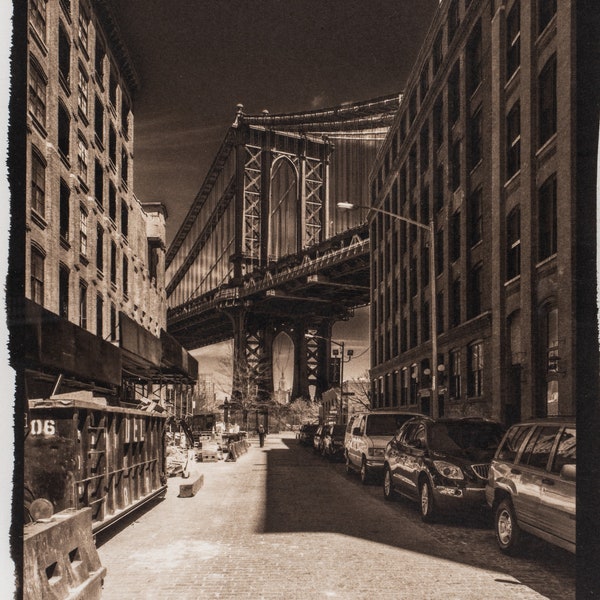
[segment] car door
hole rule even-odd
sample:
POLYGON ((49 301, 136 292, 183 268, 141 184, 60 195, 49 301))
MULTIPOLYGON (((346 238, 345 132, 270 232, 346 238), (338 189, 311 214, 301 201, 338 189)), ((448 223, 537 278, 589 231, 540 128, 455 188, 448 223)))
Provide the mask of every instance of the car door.
POLYGON ((401 428, 392 439, 391 439, 386 448, 386 458, 390 471, 392 481, 395 486, 395 480, 397 476, 398 465, 400 452, 399 451, 399 447, 400 441, 403 431, 401 428))
POLYGON ((417 493, 417 485, 418 475, 414 473, 418 468, 418 459, 424 453, 420 445, 425 437, 424 425, 418 422, 407 426, 398 447, 398 458, 394 481, 397 483, 397 487, 404 493, 412 497, 416 497, 417 493))
POLYGON ((348 456, 350 464, 357 466, 360 464, 360 460, 359 447, 362 436, 362 432, 364 431, 364 416, 359 416, 354 421, 352 425, 351 439, 349 448, 348 449, 348 456))
POLYGON ((576 539, 576 483, 574 477, 568 477, 573 474, 576 463, 576 432, 574 427, 565 427, 561 432, 553 459, 548 472, 542 479, 540 495, 540 517, 548 532, 575 545, 576 539), (566 473, 570 466, 571 473, 566 473), (566 465, 567 469, 563 470, 566 465))
POLYGON ((559 428, 558 424, 547 426, 537 426, 527 442, 518 465, 514 465, 510 472, 518 476, 517 480, 518 486, 513 500, 518 519, 536 528, 543 528, 543 517, 540 513, 542 481, 546 475, 550 457, 554 447, 559 428))

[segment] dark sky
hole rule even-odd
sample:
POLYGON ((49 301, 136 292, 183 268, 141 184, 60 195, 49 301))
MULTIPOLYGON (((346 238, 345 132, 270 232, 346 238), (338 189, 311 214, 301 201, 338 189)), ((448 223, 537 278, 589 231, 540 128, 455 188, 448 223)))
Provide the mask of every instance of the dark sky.
POLYGON ((247 113, 259 113, 266 108, 272 113, 300 111, 337 105, 343 102, 365 100, 401 91, 438 4, 435 0, 113 0, 120 26, 141 80, 141 87, 134 106, 135 126, 134 188, 140 201, 163 201, 169 209, 168 242, 172 238, 200 187, 228 126, 233 122, 237 104, 242 103, 247 113))
MULTIPOLYGON (((309 110, 401 92, 431 21, 439 0, 112 0, 122 33, 140 77, 141 87, 134 105, 135 126, 134 189, 141 202, 160 201, 166 204, 169 213, 167 241, 172 239, 200 187, 240 102, 247 113, 259 113, 265 108, 274 113, 309 110)), ((360 309, 353 320, 336 324, 332 336, 354 350, 354 358, 345 368, 345 378, 365 375, 369 367, 368 310, 360 309)), ((231 375, 219 376, 223 359, 231 351, 228 343, 195 352, 202 373, 212 372, 222 382, 218 396, 228 393, 231 375)), ((285 372, 288 387, 291 383, 292 353, 286 340, 279 339, 274 350, 275 379, 285 372)))

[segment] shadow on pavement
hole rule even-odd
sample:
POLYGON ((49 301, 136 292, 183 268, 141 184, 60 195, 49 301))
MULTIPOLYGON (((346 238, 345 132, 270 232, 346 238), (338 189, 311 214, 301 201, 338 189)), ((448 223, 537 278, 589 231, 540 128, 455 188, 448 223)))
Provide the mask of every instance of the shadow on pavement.
POLYGON ((401 548, 428 556, 440 557, 467 565, 511 574, 521 582, 549 598, 563 599, 565 590, 575 590, 575 555, 535 539, 528 540, 522 557, 507 557, 497 549, 492 528, 491 515, 484 510, 478 515, 469 514, 443 518, 439 523, 428 525, 421 522, 417 509, 409 502, 385 502, 380 491, 380 485, 376 485, 376 494, 371 486, 364 487, 355 476, 346 474, 342 465, 333 465, 319 456, 310 448, 301 446, 296 440, 282 438, 285 449, 275 448, 267 449, 267 499, 265 519, 265 533, 303 532, 332 533, 356 537, 401 548), (474 529, 485 550, 474 551, 469 545, 474 529))

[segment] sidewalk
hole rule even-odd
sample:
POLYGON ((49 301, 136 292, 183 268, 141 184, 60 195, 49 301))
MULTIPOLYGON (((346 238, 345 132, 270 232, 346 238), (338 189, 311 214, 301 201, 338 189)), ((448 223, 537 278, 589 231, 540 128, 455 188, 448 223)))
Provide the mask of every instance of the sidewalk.
POLYGON ((361 497, 357 502, 348 492, 350 483, 293 440, 269 434, 264 449, 253 439, 251 448, 235 462, 195 463, 195 472, 204 474, 204 485, 193 498, 178 498, 179 484, 190 479, 171 478, 166 499, 140 515, 129 526, 98 547, 101 562, 107 569, 103 596, 105 600, 237 598, 311 599, 316 598, 370 599, 381 597, 415 599, 439 598, 468 600, 493 599, 534 599, 543 597, 509 576, 452 561, 447 548, 436 550, 436 541, 411 528, 409 522, 388 523, 385 504, 361 497))

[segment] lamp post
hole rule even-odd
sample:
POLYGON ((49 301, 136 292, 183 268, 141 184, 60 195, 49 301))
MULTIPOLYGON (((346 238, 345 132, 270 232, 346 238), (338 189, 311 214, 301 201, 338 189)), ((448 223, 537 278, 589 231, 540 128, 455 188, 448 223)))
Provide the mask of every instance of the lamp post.
POLYGON ((437 307, 436 302, 437 298, 435 266, 435 231, 433 218, 427 224, 381 209, 366 205, 355 204, 348 202, 338 202, 337 207, 341 209, 366 209, 370 212, 380 213, 415 226, 429 232, 430 241, 429 250, 429 268, 431 281, 430 286, 431 305, 430 310, 430 324, 432 348, 432 358, 430 367, 431 375, 431 408, 433 417, 439 417, 437 377, 437 356, 438 352, 437 347, 437 307))

